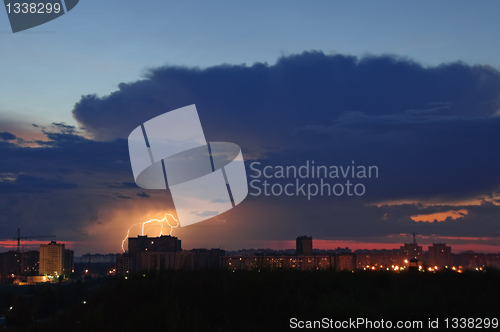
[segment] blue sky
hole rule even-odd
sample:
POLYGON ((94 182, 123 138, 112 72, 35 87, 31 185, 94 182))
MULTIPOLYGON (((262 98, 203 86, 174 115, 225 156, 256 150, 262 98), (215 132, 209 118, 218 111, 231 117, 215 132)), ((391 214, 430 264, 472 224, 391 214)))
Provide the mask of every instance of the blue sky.
POLYGON ((59 121, 75 124, 70 112, 82 94, 96 93, 104 96, 116 90, 119 83, 139 79, 145 68, 168 64, 205 67, 224 63, 235 64, 262 62, 275 63, 278 57, 310 50, 355 55, 390 53, 409 57, 426 65, 433 65, 460 60, 472 64, 488 64, 500 69, 500 21, 498 16, 500 5, 498 1, 473 2, 469 1, 420 1, 416 2, 386 1, 260 1, 122 1, 118 0, 98 1, 82 0, 74 10, 58 19, 27 31, 12 35, 6 13, 0 13, 1 81, 0 117, 10 120, 43 123, 59 121))

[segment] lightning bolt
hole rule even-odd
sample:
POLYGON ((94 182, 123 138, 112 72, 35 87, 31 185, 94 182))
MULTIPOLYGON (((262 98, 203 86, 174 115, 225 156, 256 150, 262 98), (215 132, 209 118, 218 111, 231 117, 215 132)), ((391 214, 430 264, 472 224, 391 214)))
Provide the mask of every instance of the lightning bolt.
MULTIPOLYGON (((125 242, 129 237, 131 229, 135 226, 140 225, 141 225, 141 231, 142 229, 141 235, 143 236, 145 235, 145 225, 148 224, 155 224, 157 227, 158 223, 160 227, 160 232, 159 236, 164 235, 163 232, 164 223, 166 223, 169 227, 170 225, 170 231, 168 235, 171 235, 173 229, 178 227, 180 224, 178 220, 171 214, 167 213, 165 213, 163 218, 162 219, 152 218, 146 221, 133 224, 127 231, 127 233, 125 237, 122 241, 122 251, 125 252, 124 246, 125 242), (171 224, 168 219, 167 217, 169 217, 175 221, 175 224, 171 224)), ((151 216, 147 215, 142 218, 149 217, 151 216)))

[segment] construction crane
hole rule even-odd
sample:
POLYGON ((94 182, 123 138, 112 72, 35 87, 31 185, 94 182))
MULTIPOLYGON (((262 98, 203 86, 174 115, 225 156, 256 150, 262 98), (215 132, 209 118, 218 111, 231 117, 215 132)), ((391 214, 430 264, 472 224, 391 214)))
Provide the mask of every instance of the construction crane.
POLYGON ((54 235, 45 235, 29 236, 25 236, 21 237, 20 230, 20 228, 18 228, 17 233, 17 237, 12 238, 15 239, 17 239, 17 251, 20 252, 20 240, 23 239, 37 238, 48 237, 57 237, 54 235))

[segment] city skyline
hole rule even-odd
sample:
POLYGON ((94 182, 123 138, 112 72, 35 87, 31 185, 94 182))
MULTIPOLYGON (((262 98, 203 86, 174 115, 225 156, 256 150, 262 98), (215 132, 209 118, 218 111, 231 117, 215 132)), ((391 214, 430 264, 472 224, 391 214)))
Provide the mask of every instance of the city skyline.
MULTIPOLYGON (((413 234, 401 234, 402 241, 389 244, 379 243, 371 243, 348 241, 327 241, 319 239, 313 239, 312 251, 325 251, 346 250, 350 252, 377 251, 386 251, 399 250, 402 244, 412 242, 413 234)), ((269 250, 274 251, 285 251, 296 250, 296 240, 286 240, 277 242, 267 242, 271 246, 226 248, 220 247, 204 247, 208 249, 213 248, 222 249, 228 252, 269 250)), ((487 250, 475 250, 468 245, 453 245, 443 242, 443 244, 450 246, 452 254, 458 254, 470 252, 493 254, 498 254, 500 252, 492 250, 492 248, 486 247, 487 250)), ((27 244, 22 242, 20 251, 36 250, 42 245, 50 244, 53 241, 33 240, 26 240, 27 244)), ((93 251, 92 248, 85 248, 85 250, 77 251, 74 257, 82 257, 86 255, 111 255, 126 253, 123 249, 115 252, 105 252, 93 251)), ((17 244, 16 240, 11 240, 11 243, 6 246, 4 245, 0 247, 0 252, 17 251, 17 244)), ((436 244, 436 242, 421 242, 429 237, 418 235, 415 235, 415 241, 423 247, 431 246, 436 244)), ((67 248, 74 249, 74 242, 66 242, 56 241, 56 242, 65 244, 67 248)), ((143 236, 148 236, 153 239, 161 234, 146 234, 143 236)), ((122 246, 128 246, 128 241, 122 241, 122 246)), ((200 248, 195 246, 185 248, 188 250, 200 248)), ((137 238, 141 233, 127 237, 137 238)), ((168 235, 167 233, 160 236, 168 235)), ((171 236, 176 237, 173 233, 171 236)))

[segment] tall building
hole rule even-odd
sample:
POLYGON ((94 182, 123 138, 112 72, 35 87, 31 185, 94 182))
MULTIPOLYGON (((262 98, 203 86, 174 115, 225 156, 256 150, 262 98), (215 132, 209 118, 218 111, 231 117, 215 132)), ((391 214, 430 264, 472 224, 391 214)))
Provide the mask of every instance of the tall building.
POLYGON ((117 256, 116 263, 117 274, 124 275, 128 275, 133 272, 133 255, 129 253, 124 253, 122 254, 117 256))
POLYGON ((40 253, 39 274, 42 275, 62 276, 70 274, 73 270, 73 255, 74 255, 72 250, 66 250, 64 243, 57 243, 54 241, 48 244, 44 244, 40 245, 40 253))
POLYGON ((21 264, 22 260, 21 253, 17 251, 8 251, 10 252, 0 253, 0 276, 2 277, 14 275, 19 275, 21 268, 21 264))
POLYGON ((65 252, 65 258, 64 263, 65 261, 64 270, 64 274, 67 275, 68 275, 74 272, 74 251, 72 250, 66 249, 65 252))
MULTIPOLYGON (((146 270, 187 269, 194 269, 199 270, 207 268, 219 267, 221 264, 221 258, 225 255, 225 251, 220 249, 205 249, 179 250, 171 251, 172 245, 165 246, 160 242, 156 247, 153 242, 161 238, 147 238, 150 246, 145 245, 145 237, 141 237, 138 243, 134 237, 131 246, 136 249, 132 252, 129 244, 129 252, 118 256, 117 259, 117 273, 124 276, 146 270)), ((169 243, 177 243, 176 249, 180 249, 180 241, 173 237, 165 237, 169 243)))
POLYGON ((225 255, 225 251, 218 249, 194 249, 190 251, 181 249, 181 241, 177 237, 167 236, 164 235, 159 237, 140 236, 128 239, 128 252, 117 257, 117 274, 126 275, 146 270, 185 269, 203 269, 221 266, 221 258, 225 255))
POLYGON ((438 268, 442 268, 446 266, 451 266, 452 264, 451 247, 446 245, 445 243, 433 243, 433 245, 428 247, 428 253, 429 257, 428 258, 430 267, 437 266, 438 268))
POLYGON ((404 263, 408 263, 406 261, 408 261, 408 262, 412 259, 417 259, 418 261, 422 261, 423 254, 422 250, 422 246, 418 246, 416 242, 415 236, 415 232, 413 232, 413 242, 411 243, 405 243, 403 247, 402 245, 400 248, 400 255, 403 261, 405 261, 404 263))
MULTIPOLYGON (((150 237, 146 236, 138 236, 134 238, 128 237, 128 252, 131 256, 126 258, 131 260, 131 263, 124 262, 125 264, 129 264, 131 268, 129 273, 133 273, 141 271, 144 265, 142 261, 144 256, 144 259, 152 259, 146 255, 142 255, 142 253, 156 253, 181 252, 181 241, 176 237, 168 235, 162 235, 159 237, 150 237)), ((163 255, 162 257, 172 257, 163 255)))
POLYGON ((422 259, 422 246, 419 246, 415 243, 405 243, 404 246, 400 246, 400 256, 401 254, 403 260, 418 259, 420 262, 422 259))
POLYGON ((299 255, 312 255, 313 251, 312 250, 312 237, 304 236, 300 236, 296 238, 296 254, 299 255))

